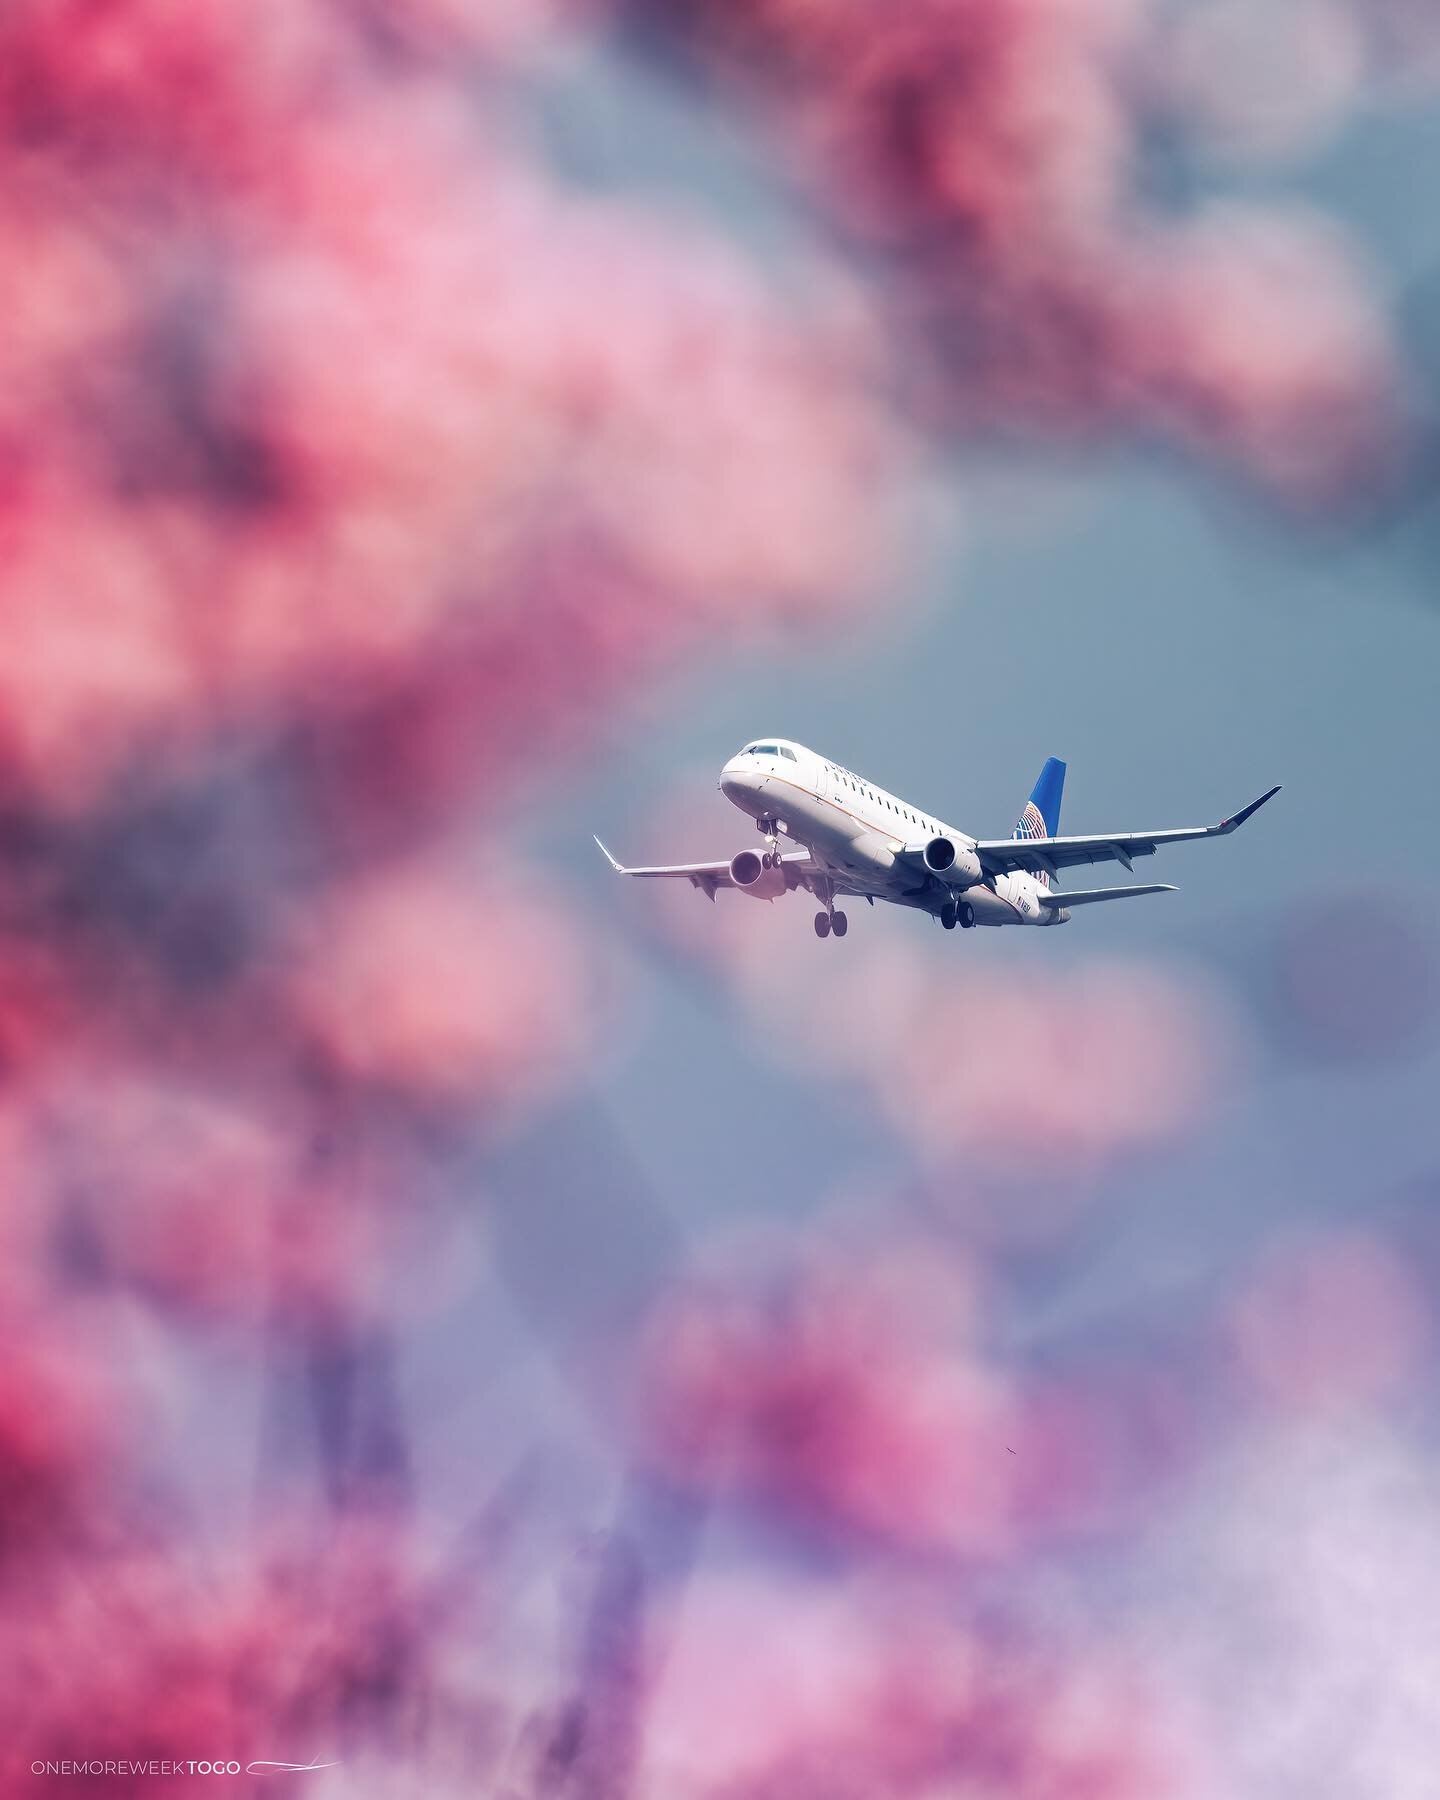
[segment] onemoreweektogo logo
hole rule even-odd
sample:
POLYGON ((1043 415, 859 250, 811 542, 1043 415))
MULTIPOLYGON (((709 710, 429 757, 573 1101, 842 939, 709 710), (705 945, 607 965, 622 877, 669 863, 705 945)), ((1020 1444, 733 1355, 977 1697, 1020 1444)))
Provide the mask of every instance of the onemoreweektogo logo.
POLYGON ((32 1776, 134 1777, 215 1776, 263 1775, 317 1772, 339 1766, 338 1761, 321 1761, 318 1757, 305 1763, 274 1759, 255 1759, 243 1764, 236 1759, 208 1758, 97 1759, 89 1758, 37 1759, 30 1764, 32 1776))

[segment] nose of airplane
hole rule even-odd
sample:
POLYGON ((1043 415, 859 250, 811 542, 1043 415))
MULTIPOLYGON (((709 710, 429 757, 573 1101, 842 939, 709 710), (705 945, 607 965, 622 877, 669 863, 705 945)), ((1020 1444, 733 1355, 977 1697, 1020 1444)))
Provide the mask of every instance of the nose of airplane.
POLYGON ((734 800, 754 791, 758 781, 758 772, 751 767, 742 756, 734 756, 722 767, 719 783, 720 790, 728 798, 734 800))

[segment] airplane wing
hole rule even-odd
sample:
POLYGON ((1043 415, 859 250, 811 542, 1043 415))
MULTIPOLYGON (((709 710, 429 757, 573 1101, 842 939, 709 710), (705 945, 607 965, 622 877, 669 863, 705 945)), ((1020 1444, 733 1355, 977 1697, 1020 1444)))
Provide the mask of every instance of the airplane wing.
POLYGON ((1040 904, 1050 910, 1066 909, 1116 899, 1143 896, 1162 892, 1179 891, 1173 884, 1148 884, 1075 891, 1053 891, 1039 895, 1040 904))
MULTIPOLYGON (((1230 834, 1280 790, 1278 784, 1229 818, 1214 826, 1135 832, 980 841, 974 846, 982 864, 993 874, 1013 869, 1041 870, 1052 874, 1062 867, 1114 860, 1130 868, 1135 857, 1150 855, 1163 845, 1230 834)), ((1061 903, 1075 904, 1073 895, 1061 903)), ((1116 894, 1134 890, 1110 890, 1116 894)))
MULTIPOLYGON (((684 879, 713 899, 716 889, 734 887, 730 872, 730 860, 663 866, 647 866, 633 867, 622 865, 596 835, 595 841, 615 873, 632 877, 684 879)), ((812 866, 811 854, 803 848, 782 853, 781 863, 788 868, 798 865, 812 866)), ((787 886, 795 885, 794 881, 788 881, 787 886)))

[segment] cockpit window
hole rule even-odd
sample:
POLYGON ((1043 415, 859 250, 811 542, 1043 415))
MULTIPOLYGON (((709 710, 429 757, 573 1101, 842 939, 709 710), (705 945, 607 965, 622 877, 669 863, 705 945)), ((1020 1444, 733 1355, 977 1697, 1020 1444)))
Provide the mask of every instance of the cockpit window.
POLYGON ((794 751, 783 745, 779 747, 779 753, 782 757, 794 762, 798 761, 794 751))
POLYGON ((750 754, 775 756, 779 753, 776 744, 758 743, 750 747, 750 754))

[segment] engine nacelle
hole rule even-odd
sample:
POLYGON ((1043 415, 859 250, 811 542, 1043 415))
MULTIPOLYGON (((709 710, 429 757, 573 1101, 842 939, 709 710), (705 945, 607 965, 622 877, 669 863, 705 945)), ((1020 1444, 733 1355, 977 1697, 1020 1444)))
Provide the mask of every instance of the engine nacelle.
POLYGON ((951 887, 960 890, 979 884, 983 880, 984 871, 973 848, 950 837, 942 835, 932 839, 924 846, 923 859, 927 870, 951 887))
POLYGON ((735 854, 730 865, 730 875, 736 889, 755 898, 771 900, 786 892, 785 869, 777 862, 771 862, 768 855, 748 849, 735 854))

